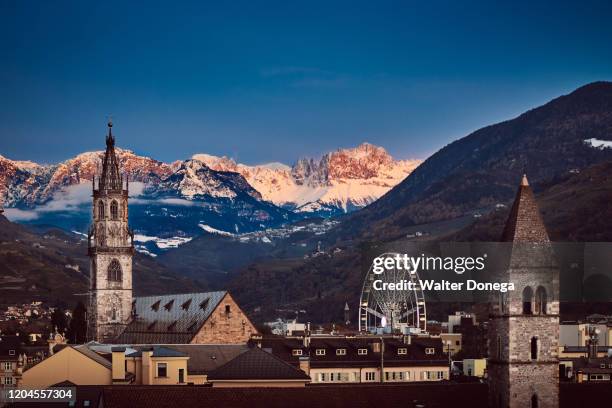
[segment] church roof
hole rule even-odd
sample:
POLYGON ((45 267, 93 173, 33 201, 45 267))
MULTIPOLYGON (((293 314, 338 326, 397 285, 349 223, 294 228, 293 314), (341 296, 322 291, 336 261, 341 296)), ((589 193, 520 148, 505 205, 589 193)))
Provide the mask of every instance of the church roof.
POLYGON ((550 241, 547 231, 542 219, 533 193, 527 179, 526 175, 523 175, 515 200, 510 212, 502 237, 502 241, 507 242, 522 242, 545 243, 550 241))
POLYGON ((123 332, 114 342, 120 344, 180 344, 189 343, 207 320, 227 293, 225 290, 213 292, 135 297, 133 303, 134 317, 123 332))
POLYGON ((122 179, 119 168, 119 164, 116 156, 114 147, 115 143, 115 139, 112 133, 112 122, 109 121, 108 126, 108 134, 106 138, 106 149, 102 164, 102 173, 99 182, 99 190, 122 190, 122 179))

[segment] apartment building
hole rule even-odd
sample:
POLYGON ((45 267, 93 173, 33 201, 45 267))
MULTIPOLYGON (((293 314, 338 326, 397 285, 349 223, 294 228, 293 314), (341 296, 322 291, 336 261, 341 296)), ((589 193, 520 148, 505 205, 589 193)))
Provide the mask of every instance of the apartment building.
POLYGON ((300 368, 310 376, 313 384, 348 383, 382 383, 436 381, 449 380, 448 358, 444 353, 441 338, 418 337, 406 338, 364 336, 360 337, 350 337, 314 336, 301 338, 262 338, 252 340, 260 347, 271 352, 285 361, 300 368))

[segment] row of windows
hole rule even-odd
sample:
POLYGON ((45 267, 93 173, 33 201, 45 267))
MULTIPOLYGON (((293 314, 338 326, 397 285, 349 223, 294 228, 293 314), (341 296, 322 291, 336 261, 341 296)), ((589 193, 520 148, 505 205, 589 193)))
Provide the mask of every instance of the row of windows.
POLYGON ((444 371, 424 371, 426 372, 421 372, 421 379, 424 380, 440 380, 444 379, 444 371))
POLYGON ((4 362, 3 365, 4 370, 7 371, 12 370, 12 362, 4 362))
MULTIPOLYGON (((118 220, 119 218, 119 205, 117 201, 113 200, 110 205, 110 216, 112 220, 118 220)), ((106 208, 104 202, 101 200, 99 200, 97 205, 98 209, 98 220, 102 220, 106 218, 106 208)), ((126 215, 128 214, 123 214, 126 215)))
POLYGON ((2 384, 5 385, 12 385, 14 384, 14 380, 13 377, 2 377, 2 384))
MULTIPOLYGON (((317 382, 360 382, 360 373, 356 371, 354 372, 344 372, 318 373, 316 379, 317 382)), ((411 371, 385 371, 385 381, 389 382, 400 381, 411 381, 411 371)), ((423 371, 418 378, 415 375, 415 380, 425 381, 438 380, 443 380, 445 377, 445 371, 423 371)), ((376 372, 368 371, 365 375, 364 381, 369 382, 376 381, 376 372)))
MULTIPOLYGON (((316 356, 326 356, 326 349, 318 348, 314 350, 316 356)), ((335 350, 336 355, 347 355, 347 348, 339 348, 335 350)), ((292 349, 292 356, 299 356, 303 355, 303 349, 292 349)), ((368 355, 368 348, 360 348, 356 351, 358 355, 368 355)), ((407 348, 397 348, 397 355, 407 355, 407 348)), ((429 355, 435 354, 435 348, 426 348, 425 353, 429 355)))
POLYGON ((589 376, 589 380, 592 381, 610 381, 610 375, 608 374, 590 374, 589 376))
POLYGON ((319 373, 318 378, 318 382, 347 382, 351 381, 355 382, 359 381, 359 372, 346 373, 348 372, 339 372, 335 373, 333 372, 331 373, 319 373))

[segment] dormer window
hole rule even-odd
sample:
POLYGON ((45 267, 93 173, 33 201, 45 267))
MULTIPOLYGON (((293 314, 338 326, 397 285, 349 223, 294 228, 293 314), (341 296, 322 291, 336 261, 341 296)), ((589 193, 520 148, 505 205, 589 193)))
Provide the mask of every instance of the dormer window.
POLYGON ((398 348, 397 353, 399 355, 406 355, 407 353, 407 348, 398 348))
POLYGON ((319 356, 324 356, 326 354, 326 350, 324 349, 316 349, 315 352, 316 355, 319 356))
POLYGON ((209 303, 209 298, 206 298, 201 302, 199 306, 201 310, 206 310, 207 307, 209 303))
POLYGON ((170 312, 172 308, 174 301, 174 299, 171 300, 166 304, 164 306, 165 309, 170 312))
POLYGON ((192 301, 191 297, 190 299, 189 299, 182 304, 181 307, 184 310, 188 310, 190 305, 192 301))
POLYGON ((358 355, 367 355, 368 353, 368 352, 367 348, 359 348, 358 351, 358 355))
POLYGON ((151 308, 153 311, 158 311, 159 309, 159 305, 160 307, 161 300, 156 301, 153 305, 152 303, 151 308))
POLYGON ((337 349, 336 350, 336 355, 346 355, 346 348, 339 348, 337 349))
POLYGON ((301 356, 303 353, 302 349, 293 349, 292 352, 292 356, 301 356))
POLYGON ((431 355, 435 354, 435 348, 425 348, 425 354, 427 355, 431 355))

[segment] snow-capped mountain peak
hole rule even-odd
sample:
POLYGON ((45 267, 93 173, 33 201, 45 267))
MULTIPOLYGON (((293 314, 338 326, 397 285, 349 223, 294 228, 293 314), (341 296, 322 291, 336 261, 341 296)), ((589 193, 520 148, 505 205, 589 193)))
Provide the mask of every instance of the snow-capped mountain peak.
MULTIPOLYGON (((164 194, 191 200, 206 197, 233 199, 243 193, 257 200, 265 200, 280 206, 291 208, 298 212, 317 212, 330 214, 339 211, 345 212, 365 206, 380 197, 406 177, 421 162, 417 160, 396 160, 383 148, 367 143, 363 143, 356 147, 338 150, 324 155, 319 159, 301 158, 292 166, 276 162, 258 165, 250 165, 239 163, 232 158, 201 153, 193 155, 191 159, 167 164, 148 157, 140 156, 129 150, 115 148, 122 171, 132 181, 140 182, 147 186, 145 193, 159 196, 164 194)), ((83 153, 61 163, 53 165, 42 165, 26 161, 13 161, 0 156, 0 195, 4 197, 5 206, 34 206, 52 200, 54 194, 68 186, 90 182, 98 172, 104 151, 92 151, 83 153)))
POLYGON ((219 171, 230 171, 240 173, 265 199, 278 205, 292 207, 301 212, 312 212, 318 209, 324 212, 329 212, 336 208, 344 212, 365 206, 378 198, 406 177, 420 164, 420 160, 396 160, 383 148, 367 143, 363 143, 354 148, 342 149, 326 154, 319 160, 308 158, 299 159, 292 167, 279 163, 252 166, 238 163, 230 158, 213 156, 206 154, 197 154, 192 157, 202 161, 212 169, 219 171))

